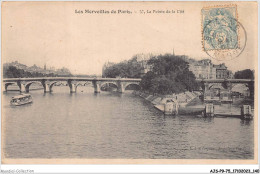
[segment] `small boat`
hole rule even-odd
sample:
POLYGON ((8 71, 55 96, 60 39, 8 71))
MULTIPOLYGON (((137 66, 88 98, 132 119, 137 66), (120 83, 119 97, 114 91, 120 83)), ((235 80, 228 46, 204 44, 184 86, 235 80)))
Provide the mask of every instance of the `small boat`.
POLYGON ((12 97, 11 102, 10 100, 10 104, 14 106, 18 106, 27 104, 32 103, 32 98, 30 94, 23 94, 16 96, 12 97))

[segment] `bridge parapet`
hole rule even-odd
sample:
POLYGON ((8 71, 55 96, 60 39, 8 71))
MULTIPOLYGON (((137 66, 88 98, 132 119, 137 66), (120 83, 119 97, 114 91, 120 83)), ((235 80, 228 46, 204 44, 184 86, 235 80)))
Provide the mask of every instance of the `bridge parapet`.
POLYGON ((254 82, 254 79, 196 79, 197 82, 208 83, 221 83, 227 81, 225 82, 238 83, 245 83, 254 82))
POLYGON ((40 81, 44 80, 53 81, 65 81, 69 80, 82 81, 95 81, 93 80, 100 81, 118 81, 127 82, 127 81, 131 82, 135 81, 136 82, 140 82, 141 80, 142 79, 132 78, 92 78, 70 77, 42 77, 38 78, 39 77, 35 78, 7 78, 2 80, 5 82, 28 81, 40 81))

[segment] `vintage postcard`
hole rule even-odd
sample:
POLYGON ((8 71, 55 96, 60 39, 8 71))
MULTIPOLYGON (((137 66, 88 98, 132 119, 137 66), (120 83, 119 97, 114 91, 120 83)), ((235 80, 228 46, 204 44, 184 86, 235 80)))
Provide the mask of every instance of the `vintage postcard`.
POLYGON ((195 2, 2 2, 2 60, 1 122, 2 126, 1 145, 2 163, 7 164, 257 164, 258 158, 258 39, 258 3, 253 1, 212 2, 195 2))

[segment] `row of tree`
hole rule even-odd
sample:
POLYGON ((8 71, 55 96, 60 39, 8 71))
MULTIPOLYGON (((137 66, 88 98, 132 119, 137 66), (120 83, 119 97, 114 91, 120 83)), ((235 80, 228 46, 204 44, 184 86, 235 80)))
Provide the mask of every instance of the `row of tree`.
POLYGON ((44 74, 39 72, 29 72, 22 69, 18 69, 14 66, 4 66, 3 69, 3 77, 6 78, 16 78, 33 77, 55 77, 59 76, 59 75, 52 73, 48 74, 44 74))
POLYGON ((115 78, 118 77, 136 78, 140 78, 141 76, 141 74, 140 73, 143 68, 142 67, 140 64, 139 62, 138 64, 137 58, 135 55, 133 58, 128 61, 121 62, 117 64, 115 64, 104 69, 103 73, 103 77, 115 78))
POLYGON ((249 69, 244 69, 246 70, 243 70, 235 72, 234 77, 236 79, 254 79, 254 72, 253 71, 249 69))

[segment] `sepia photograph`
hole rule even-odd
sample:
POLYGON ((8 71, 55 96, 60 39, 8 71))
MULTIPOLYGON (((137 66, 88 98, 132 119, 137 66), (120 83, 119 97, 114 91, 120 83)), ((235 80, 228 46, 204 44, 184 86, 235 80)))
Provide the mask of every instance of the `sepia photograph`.
POLYGON ((258 160, 258 32, 258 3, 253 1, 209 2, 204 1, 190 2, 24 2, 2 2, 2 14, 1 67, 2 72, 1 111, 1 152, 3 164, 257 164, 258 160))

